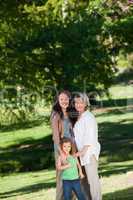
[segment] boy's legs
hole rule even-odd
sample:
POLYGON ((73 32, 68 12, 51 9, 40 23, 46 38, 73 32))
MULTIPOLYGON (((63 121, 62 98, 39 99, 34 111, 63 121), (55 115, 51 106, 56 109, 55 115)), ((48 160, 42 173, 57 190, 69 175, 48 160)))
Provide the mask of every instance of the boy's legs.
POLYGON ((85 200, 85 197, 81 189, 80 180, 73 180, 72 183, 72 188, 74 191, 78 199, 79 200, 85 200))
POLYGON ((64 200, 71 200, 72 196, 72 186, 71 181, 65 180, 63 180, 63 190, 64 196, 64 200))

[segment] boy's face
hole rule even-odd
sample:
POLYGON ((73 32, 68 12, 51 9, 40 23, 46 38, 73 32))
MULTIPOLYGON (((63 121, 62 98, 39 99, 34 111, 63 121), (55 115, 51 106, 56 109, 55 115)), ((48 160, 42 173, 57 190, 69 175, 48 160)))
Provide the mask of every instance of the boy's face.
POLYGON ((69 154, 71 150, 71 143, 69 142, 65 142, 67 143, 63 143, 62 148, 63 152, 67 154, 69 154))

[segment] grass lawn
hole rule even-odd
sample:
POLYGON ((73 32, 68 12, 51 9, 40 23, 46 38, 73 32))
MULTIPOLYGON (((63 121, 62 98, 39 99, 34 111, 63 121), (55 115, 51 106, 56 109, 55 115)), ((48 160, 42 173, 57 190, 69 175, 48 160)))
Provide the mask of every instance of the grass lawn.
MULTIPOLYGON (((0 181, 0 199, 11 200, 55 200, 55 181, 54 158, 52 151, 51 135, 51 131, 49 127, 45 122, 45 118, 41 118, 28 123, 1 127, 0 140, 0 174, 1 172, 0 181), (49 166, 47 170, 47 166, 49 166)), ((99 165, 99 172, 101 180, 102 190, 104 200, 133 200, 133 153, 132 149, 133 145, 132 133, 133 127, 133 120, 131 107, 119 105, 111 107, 98 109, 94 111, 99 125, 99 139, 102 145, 101 155, 99 165)))
MULTIPOLYGON (((0 184, 1 191, 0 194, 0 199, 19 200, 28 200, 28 199, 32 200, 36 199, 41 200, 47 199, 48 200, 55 200, 55 172, 56 171, 48 169, 50 170, 43 170, 36 172, 19 173, 10 175, 8 176, 1 177, 0 184)), ((133 175, 132 171, 127 173, 123 173, 107 176, 101 176, 101 180, 103 197, 104 200, 121 200, 119 199, 128 200, 132 200, 133 194, 133 188, 131 188, 133 183, 133 175)), ((114 163, 112 164, 106 165, 106 167, 113 168, 117 168, 121 169, 121 167, 120 167, 123 163, 114 163)), ((124 164, 127 167, 133 165, 133 161, 129 161, 124 163, 123 168, 124 168, 124 164)))
POLYGON ((2 177, 2 183, 0 186, 2 192, 0 194, 0 198, 5 199, 15 200, 36 199, 41 199, 54 200, 55 192, 55 171, 53 170, 40 170, 42 171, 35 172, 21 173, 17 174, 13 174, 10 176, 6 176, 2 177))

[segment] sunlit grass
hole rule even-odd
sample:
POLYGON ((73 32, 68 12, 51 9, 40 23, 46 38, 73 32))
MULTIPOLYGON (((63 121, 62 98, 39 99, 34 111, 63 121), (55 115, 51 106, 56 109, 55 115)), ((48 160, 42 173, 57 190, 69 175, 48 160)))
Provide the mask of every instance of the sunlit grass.
MULTIPOLYGON (((34 121, 30 124, 24 124, 17 127, 9 126, 11 127, 5 127, 1 129, 0 138, 0 167, 6 166, 7 161, 15 162, 19 165, 12 164, 14 172, 15 172, 20 164, 20 168, 17 173, 1 173, 0 182, 0 199, 7 200, 55 200, 55 178, 54 161, 48 160, 51 155, 51 150, 52 140, 50 127, 42 119, 35 122, 34 121), (44 166, 48 166, 50 168, 44 171, 44 166)), ((126 106, 117 106, 111 107, 107 108, 102 108, 94 111, 99 127, 99 138, 102 148, 99 165, 99 172, 102 188, 103 200, 132 200, 133 192, 131 189, 133 186, 133 167, 132 134, 133 126, 132 109, 126 106)), ((124 86, 118 85, 111 88, 113 98, 132 98, 131 90, 133 86, 127 86, 129 92, 127 96, 127 91, 124 86)))
MULTIPOLYGON (((27 199, 33 200, 37 199, 44 200, 44 199, 51 200, 55 200, 55 171, 53 170, 41 170, 43 171, 14 174, 13 174, 9 176, 5 176, 0 178, 0 186, 1 190, 0 194, 0 198, 4 199, 15 200, 21 199, 22 200, 29 200, 27 199)), ((124 200, 124 194, 125 196, 126 194, 125 199, 131 199, 131 195, 133 195, 133 191, 129 193, 126 192, 126 189, 131 188, 133 183, 132 180, 133 172, 131 173, 124 173, 107 177, 101 176, 100 180, 101 180, 103 199, 115 199, 117 200, 122 199, 124 200), (118 193, 117 192, 121 190, 121 191, 122 192, 118 193), (110 197, 108 195, 111 193, 110 197)), ((118 163, 114 163, 113 167, 117 167, 118 163)), ((108 167, 112 165, 111 164, 110 164, 105 167, 108 167)), ((130 162, 126 164, 131 164, 130 162)))
MULTIPOLYGON (((129 98, 133 98, 133 85, 126 85, 125 87, 125 84, 116 84, 118 85, 113 85, 113 86, 109 88, 110 97, 114 99, 122 99, 127 98, 125 99, 129 98)), ((107 96, 105 96, 101 99, 107 99, 107 96)))
POLYGON ((45 199, 54 200, 55 192, 55 171, 53 170, 43 170, 41 171, 35 172, 21 173, 17 174, 13 174, 9 176, 5 176, 0 178, 0 186, 1 190, 0 195, 0 199, 18 200, 19 199, 23 200, 28 199, 38 199, 43 200, 45 199))
POLYGON ((34 126, 30 128, 21 127, 21 128, 16 130, 3 132, 0 135, 0 147, 2 148, 6 148, 11 146, 14 145, 21 143, 28 140, 35 140, 40 139, 50 134, 51 132, 50 128, 44 123, 42 123, 41 126, 35 126, 34 128, 34 126))

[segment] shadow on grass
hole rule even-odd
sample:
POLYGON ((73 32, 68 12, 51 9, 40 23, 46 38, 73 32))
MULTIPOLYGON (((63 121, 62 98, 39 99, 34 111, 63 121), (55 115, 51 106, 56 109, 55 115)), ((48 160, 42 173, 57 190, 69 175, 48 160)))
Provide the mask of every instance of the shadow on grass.
POLYGON ((103 101, 103 105, 104 107, 107 106, 105 107, 109 106, 107 107, 112 106, 118 107, 125 106, 129 106, 129 104, 133 105, 133 98, 125 98, 123 99, 113 99, 105 101, 103 101))
MULTIPOLYGON (((13 145, 7 148, 0 148, 0 173, 8 173, 24 171, 34 171, 43 169, 48 168, 52 166, 54 167, 55 162, 54 161, 53 144, 52 139, 52 135, 48 135, 40 139, 35 139, 26 137, 25 139, 18 141, 18 144, 13 145)), ((124 167, 120 166, 114 166, 114 168, 110 168, 107 164, 111 162, 111 163, 116 162, 122 162, 132 160, 133 156, 133 150, 132 135, 133 125, 129 119, 127 124, 125 118, 119 122, 104 122, 99 124, 99 139, 102 147, 101 152, 101 158, 106 156, 106 165, 101 164, 100 167, 101 175, 108 176, 112 174, 117 174, 122 172, 126 172, 131 169, 132 166, 130 164, 124 167)), ((22 125, 15 128, 21 128, 19 127, 25 128, 34 127, 35 125, 39 125, 44 122, 44 118, 34 124, 33 122, 24 127, 22 125)), ((116 111, 112 111, 113 116, 117 115, 116 111)), ((105 113, 103 113, 104 118, 105 117, 105 113)), ((5 131, 5 129, 2 130, 5 131)))
MULTIPOLYGON (((52 166, 54 167, 54 155, 53 150, 52 135, 39 139, 34 140, 33 138, 28 138, 26 141, 24 140, 19 141, 19 144, 13 145, 7 148, 1 148, 0 157, 0 173, 8 173, 24 171, 34 171, 48 168, 52 166)), ((132 123, 124 124, 122 122, 118 123, 110 122, 104 122, 99 125, 99 131, 100 141, 102 148, 101 157, 107 157, 106 164, 110 162, 121 162, 125 161, 132 160, 133 155, 132 148, 133 150, 132 143, 132 131, 133 127, 132 123)), ((101 175, 108 176, 112 174, 117 174, 131 170, 132 166, 128 165, 123 168, 120 166, 114 166, 114 168, 101 164, 100 167, 101 175)))
MULTIPOLYGON (((133 169, 133 163, 132 165, 130 161, 126 166, 123 162, 127 161, 132 160, 133 156, 133 151, 132 153, 133 145, 133 138, 132 134, 133 126, 132 119, 122 119, 121 121, 117 122, 110 122, 106 121, 101 123, 99 123, 99 138, 101 145, 102 149, 101 150, 101 157, 105 157, 106 159, 105 164, 101 163, 99 169, 101 177, 102 176, 109 176, 113 174, 116 174, 125 173, 133 169), (119 162, 122 163, 118 165, 113 164, 113 162, 119 162), (111 166, 107 164, 111 162, 111 166)), ((104 117, 111 115, 115 117, 118 114, 125 114, 123 113, 119 113, 122 111, 116 110, 110 110, 105 113, 99 114, 104 117)))
POLYGON ((6 173, 28 171, 34 171, 48 168, 49 167, 54 166, 54 157, 53 150, 52 135, 50 135, 43 138, 34 140, 32 139, 34 138, 23 141, 19 144, 11 146, 8 148, 2 149, 1 147, 0 158, 0 172, 2 173, 6 173))
POLYGON ((116 115, 116 116, 119 115, 123 115, 127 113, 129 113, 133 111, 133 107, 129 107, 125 108, 127 107, 120 108, 116 107, 117 108, 112 107, 114 108, 105 108, 101 109, 101 112, 103 113, 97 113, 96 116, 98 117, 102 116, 103 117, 107 117, 113 115, 111 116, 116 115))
MULTIPOLYGON (((14 190, 8 192, 0 193, 0 198, 2 199, 12 197, 18 196, 31 193, 37 192, 41 190, 47 190, 45 189, 55 188, 55 182, 50 182, 52 183, 43 183, 35 184, 28 186, 27 186, 14 190)), ((115 192, 109 193, 103 195, 103 200, 132 200, 133 194, 133 188, 126 188, 128 189, 120 190, 115 192)))
POLYGON ((117 192, 108 193, 104 195, 103 196, 103 200, 132 200, 133 198, 133 188, 127 188, 127 189, 116 191, 117 192))
POLYGON ((100 171, 99 175, 103 177, 104 176, 109 176, 115 174, 119 174, 128 172, 133 170, 133 164, 129 164, 125 165, 125 163, 123 166, 123 162, 121 165, 118 165, 116 166, 112 164, 113 165, 109 166, 105 164, 106 165, 101 165, 99 168, 99 173, 100 171))
POLYGON ((95 104, 92 106, 99 106, 100 108, 104 108, 115 107, 113 108, 128 106, 132 106, 133 104, 133 98, 123 98, 119 99, 110 99, 104 100, 96 101, 92 104, 95 104))
POLYGON ((133 124, 131 123, 124 124, 123 121, 119 123, 117 122, 104 122, 99 124, 99 138, 102 148, 101 156, 107 156, 107 161, 110 162, 119 162, 123 161, 132 160, 133 156, 132 148, 133 150, 132 136, 133 124))
POLYGON ((18 195, 22 195, 31 193, 38 192, 38 191, 52 188, 55 188, 55 184, 56 186, 55 182, 50 182, 46 183, 40 183, 27 186, 23 187, 19 189, 13 190, 8 192, 0 193, 0 199, 9 198, 7 197, 11 197, 15 196, 14 197, 18 195))
POLYGON ((122 83, 123 84, 124 83, 126 85, 130 83, 131 80, 132 82, 133 78, 133 69, 131 68, 126 68, 123 72, 119 73, 119 75, 115 78, 114 83, 114 84, 118 84, 122 83))
POLYGON ((38 118, 34 120, 26 121, 14 124, 6 125, 0 125, 0 132, 15 131, 21 129, 33 128, 34 127, 39 126, 44 123, 47 124, 49 124, 50 118, 49 116, 42 116, 38 117, 38 118))

